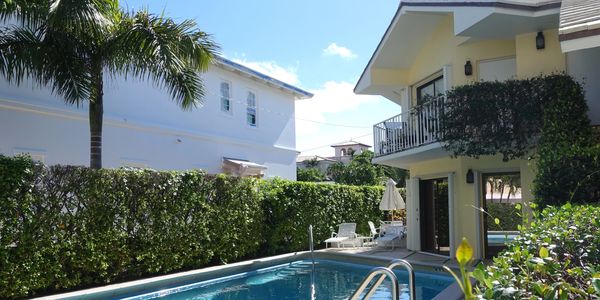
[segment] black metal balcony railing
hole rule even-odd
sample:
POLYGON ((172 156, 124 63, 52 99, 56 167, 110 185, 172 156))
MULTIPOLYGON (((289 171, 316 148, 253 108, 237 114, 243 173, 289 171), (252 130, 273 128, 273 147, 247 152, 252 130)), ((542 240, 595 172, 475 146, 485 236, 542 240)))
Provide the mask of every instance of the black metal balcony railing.
POLYGON ((403 151, 432 143, 437 142, 441 136, 440 118, 444 108, 444 96, 432 99, 425 103, 377 124, 373 126, 375 156, 382 156, 403 151))

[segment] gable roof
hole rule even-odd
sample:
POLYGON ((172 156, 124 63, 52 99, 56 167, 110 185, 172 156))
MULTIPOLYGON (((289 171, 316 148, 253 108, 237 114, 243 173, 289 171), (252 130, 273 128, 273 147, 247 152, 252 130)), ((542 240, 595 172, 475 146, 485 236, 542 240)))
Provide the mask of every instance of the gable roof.
MULTIPOLYGON (((354 92, 358 94, 379 94, 391 98, 383 94, 369 90, 372 85, 371 78, 371 71, 376 68, 391 69, 403 69, 413 62, 414 57, 420 50, 419 46, 424 42, 424 38, 437 27, 436 21, 445 14, 454 14, 454 18, 462 21, 459 26, 455 23, 454 33, 463 36, 468 39, 472 33, 468 30, 481 24, 483 20, 493 14, 514 16, 522 21, 527 18, 539 18, 541 24, 536 24, 532 27, 546 28, 549 23, 555 24, 553 14, 555 14, 558 21, 558 11, 561 4, 561 0, 518 0, 514 1, 498 0, 476 0, 472 1, 448 0, 402 0, 396 12, 354 87, 354 92), (391 43, 401 44, 407 48, 402 51, 383 51, 391 43), (397 61, 393 63, 385 59, 391 57, 397 61)), ((524 31, 519 28, 513 29, 514 26, 505 26, 505 31, 501 27, 493 33, 501 33, 509 34, 511 30, 524 31)))
POLYGON ((220 56, 214 56, 214 64, 217 66, 222 68, 256 80, 270 86, 278 88, 283 91, 293 95, 297 99, 305 99, 312 98, 313 94, 304 90, 289 84, 242 65, 238 63, 232 61, 220 56))

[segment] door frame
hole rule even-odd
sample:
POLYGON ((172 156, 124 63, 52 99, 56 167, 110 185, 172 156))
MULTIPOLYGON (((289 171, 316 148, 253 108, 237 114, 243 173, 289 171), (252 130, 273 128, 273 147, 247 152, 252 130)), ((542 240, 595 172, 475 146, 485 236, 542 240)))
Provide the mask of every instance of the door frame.
MULTIPOLYGON (((448 258, 454 257, 456 249, 455 229, 456 227, 454 222, 455 218, 455 180, 456 172, 450 172, 448 173, 439 173, 422 175, 418 177, 412 177, 406 187, 409 187, 408 195, 410 196, 410 200, 408 202, 412 202, 410 206, 416 206, 411 209, 410 212, 417 215, 414 219, 413 224, 409 223, 409 233, 414 235, 412 240, 409 235, 409 240, 412 245, 411 249, 419 252, 448 258), (430 180, 432 179, 447 179, 448 185, 448 206, 449 238, 449 246, 450 248, 449 255, 436 254, 422 251, 421 247, 420 200, 420 180, 430 180)), ((407 202, 407 208, 409 206, 407 202)))
POLYGON ((506 170, 484 171, 479 171, 475 174, 477 179, 476 181, 477 187, 475 192, 479 194, 478 199, 478 204, 480 209, 478 213, 480 224, 477 228, 480 230, 480 234, 478 235, 480 239, 479 245, 481 253, 481 258, 486 259, 489 251, 488 248, 489 246, 487 232, 487 217, 483 211, 487 211, 486 198, 486 188, 484 188, 485 181, 484 180, 485 177, 501 175, 513 175, 518 174, 521 179, 521 170, 508 169, 510 170, 506 170))

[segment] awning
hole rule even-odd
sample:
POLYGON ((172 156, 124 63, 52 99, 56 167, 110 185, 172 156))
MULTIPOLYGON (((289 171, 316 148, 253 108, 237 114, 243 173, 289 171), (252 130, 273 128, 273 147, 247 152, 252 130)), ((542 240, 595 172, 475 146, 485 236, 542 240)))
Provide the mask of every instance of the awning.
POLYGON ((267 168, 267 166, 241 159, 223 157, 223 169, 224 173, 237 176, 244 177, 264 177, 264 172, 267 168))

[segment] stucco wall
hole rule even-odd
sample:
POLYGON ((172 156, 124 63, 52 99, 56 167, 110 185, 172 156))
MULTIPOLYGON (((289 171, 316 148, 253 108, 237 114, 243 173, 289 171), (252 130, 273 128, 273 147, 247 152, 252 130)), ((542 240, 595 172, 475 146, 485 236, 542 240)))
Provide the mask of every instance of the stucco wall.
POLYGON ((448 15, 440 24, 436 30, 425 44, 419 53, 409 71, 409 84, 413 87, 412 100, 416 98, 416 84, 421 82, 430 75, 441 71, 444 65, 448 65, 452 66, 452 71, 451 86, 462 85, 475 81, 478 77, 477 62, 483 60, 514 56, 516 52, 514 40, 471 41, 464 42, 464 38, 455 36, 453 31, 454 25, 454 21, 452 15, 448 15), (469 76, 464 75, 464 65, 469 59, 473 66, 473 74, 469 76))
POLYGON ((567 72, 578 80, 583 83, 586 94, 585 96, 588 104, 589 110, 588 115, 593 125, 600 125, 600 48, 590 48, 592 49, 587 49, 570 52, 567 55, 567 72))
MULTIPOLYGON (((182 111, 170 98, 166 92, 145 81, 106 78, 105 99, 105 119, 103 149, 103 167, 114 167, 135 163, 157 169, 180 169, 201 168, 213 173, 221 172, 222 157, 244 159, 268 166, 266 177, 277 176, 292 179, 296 178, 295 123, 294 100, 292 96, 279 90, 213 66, 203 77, 207 93, 202 107, 188 111, 182 111), (246 124, 246 95, 248 90, 255 91, 258 109, 257 128, 246 124), (232 97, 232 114, 222 112, 220 106, 219 88, 222 80, 231 81, 232 97)), ((47 164, 89 164, 89 133, 87 118, 87 105, 69 107, 60 99, 51 95, 47 89, 34 88, 30 83, 17 88, 0 80, 0 153, 12 155, 18 152, 40 153, 47 164)))
MULTIPOLYGON (((526 160, 514 160, 507 162, 503 162, 501 156, 496 156, 485 156, 478 159, 466 157, 435 159, 413 164, 410 168, 410 174, 411 178, 418 178, 422 180, 447 177, 449 173, 454 173, 454 202, 452 207, 454 226, 454 245, 459 245, 462 237, 466 237, 473 246, 480 244, 480 247, 475 246, 475 256, 481 259, 482 253, 482 241, 478 235, 478 231, 477 227, 478 221, 478 210, 472 206, 477 207, 477 203, 482 202, 479 186, 481 182, 477 180, 472 184, 466 183, 466 173, 470 168, 477 174, 485 173, 508 172, 520 172, 521 176, 522 192, 522 198, 524 202, 529 202, 533 200, 531 189, 534 177, 534 172, 533 165, 526 160)), ((414 232, 414 229, 410 229, 409 234, 414 232)), ((416 199, 407 199, 407 201, 413 201, 416 199)))
POLYGON ((566 59, 560 48, 560 43, 558 39, 558 29, 552 29, 543 32, 545 39, 545 48, 540 50, 536 50, 536 32, 518 35, 515 37, 516 45, 517 72, 518 78, 526 78, 543 74, 547 74, 559 72, 564 72, 566 68, 566 59))

